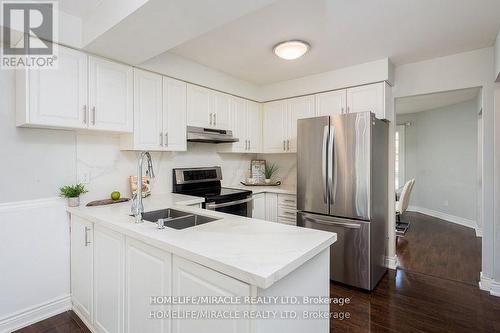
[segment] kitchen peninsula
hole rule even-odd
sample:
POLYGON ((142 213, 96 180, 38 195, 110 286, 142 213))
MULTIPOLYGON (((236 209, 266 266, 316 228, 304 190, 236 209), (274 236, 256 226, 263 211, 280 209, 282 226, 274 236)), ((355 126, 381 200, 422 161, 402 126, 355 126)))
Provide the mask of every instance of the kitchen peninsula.
POLYGON ((137 225, 130 213, 130 202, 98 207, 84 207, 68 208, 71 218, 71 282, 73 309, 88 327, 97 332, 274 332, 285 329, 289 332, 329 332, 328 304, 323 302, 291 305, 280 302, 264 304, 265 299, 292 299, 301 302, 303 296, 323 298, 329 297, 329 246, 336 241, 336 234, 200 209, 201 198, 175 194, 159 194, 144 199, 145 212, 171 208, 183 212, 215 219, 214 221, 179 230, 171 228, 158 229, 157 224, 146 221, 137 225), (187 304, 157 304, 152 300, 158 296, 195 297, 199 296, 248 297, 256 301, 234 304, 203 305, 187 304), (220 314, 226 314, 225 319, 212 320, 191 317, 206 310, 213 310, 220 314), (305 313, 319 315, 319 319, 303 319, 305 313), (288 319, 282 319, 285 313, 288 319))

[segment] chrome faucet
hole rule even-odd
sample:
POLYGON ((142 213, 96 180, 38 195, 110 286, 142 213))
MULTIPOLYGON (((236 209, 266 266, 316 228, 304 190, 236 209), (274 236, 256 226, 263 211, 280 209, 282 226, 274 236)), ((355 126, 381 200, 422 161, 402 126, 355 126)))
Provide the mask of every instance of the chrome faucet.
POLYGON ((142 200, 143 199, 142 194, 142 169, 145 156, 147 159, 147 168, 146 175, 150 178, 155 178, 151 156, 149 152, 143 151, 139 156, 137 167, 137 174, 136 191, 132 199, 132 204, 131 211, 135 218, 135 223, 143 223, 142 216, 143 211, 144 213, 144 208, 142 200))

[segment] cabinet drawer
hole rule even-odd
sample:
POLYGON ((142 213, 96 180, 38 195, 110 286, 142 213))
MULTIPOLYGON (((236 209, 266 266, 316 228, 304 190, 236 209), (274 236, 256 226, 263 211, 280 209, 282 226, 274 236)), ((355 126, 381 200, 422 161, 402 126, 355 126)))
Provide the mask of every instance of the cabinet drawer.
POLYGON ((296 226, 296 219, 291 219, 282 217, 278 217, 278 221, 276 222, 280 223, 290 225, 296 226))
POLYGON ((297 210, 293 208, 278 206, 278 217, 282 217, 290 219, 296 219, 296 214, 297 210))
POLYGON ((281 206, 291 207, 296 208, 296 197, 295 195, 279 194, 278 195, 278 205, 281 206))

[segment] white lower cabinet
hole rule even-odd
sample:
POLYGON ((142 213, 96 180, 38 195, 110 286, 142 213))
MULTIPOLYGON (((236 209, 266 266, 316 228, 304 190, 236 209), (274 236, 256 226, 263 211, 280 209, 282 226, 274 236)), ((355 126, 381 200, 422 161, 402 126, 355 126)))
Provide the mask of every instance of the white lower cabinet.
POLYGON ((98 333, 116 333, 124 331, 124 289, 125 273, 124 269, 125 255, 125 237, 121 234, 97 225, 94 228, 94 277, 93 288, 94 310, 94 327, 98 333))
POLYGON ((266 202, 265 207, 265 220, 273 222, 277 222, 277 209, 278 201, 277 197, 278 197, 276 193, 265 193, 265 198, 266 202))
MULTIPOLYGON (((173 285, 172 290, 173 296, 241 296, 243 297, 251 295, 251 289, 249 285, 208 268, 173 255, 173 264, 172 268, 173 278, 173 285)), ((195 332, 240 333, 250 332, 250 320, 246 319, 183 319, 173 321, 172 326, 172 332, 176 333, 195 332)), ((249 306, 241 305, 191 305, 174 305, 172 310, 183 311, 225 310, 232 311, 242 311, 249 310, 249 306)))
POLYGON ((259 193, 253 195, 252 218, 255 218, 265 220, 266 218, 266 204, 265 193, 259 193))
MULTIPOLYGON (((296 225, 296 195, 292 194, 287 194, 265 193, 265 200, 264 204, 265 210, 265 220, 275 222, 292 225, 296 225)), ((255 204, 255 194, 254 196, 254 206, 255 204)))
POLYGON ((126 288, 125 292, 126 296, 125 307, 125 332, 130 333, 144 332, 147 333, 166 333, 170 332, 170 319, 154 319, 150 318, 150 313, 158 311, 168 311, 169 307, 166 305, 151 304, 151 297, 156 296, 171 296, 171 270, 172 258, 171 254, 133 239, 127 238, 126 243, 126 288))
POLYGON ((93 224, 74 215, 71 220, 70 246, 71 256, 71 291, 73 308, 86 324, 91 324, 92 320, 93 292, 92 294, 93 286, 93 224))

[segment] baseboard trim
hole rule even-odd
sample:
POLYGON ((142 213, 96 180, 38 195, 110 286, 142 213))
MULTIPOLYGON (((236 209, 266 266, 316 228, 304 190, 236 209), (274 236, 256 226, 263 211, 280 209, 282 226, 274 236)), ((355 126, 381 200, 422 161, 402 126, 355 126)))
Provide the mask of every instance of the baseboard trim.
POLYGON ((481 271, 480 276, 479 287, 481 290, 489 292, 492 296, 500 297, 500 282, 496 281, 493 279, 486 276, 481 271))
POLYGON ((391 256, 386 256, 385 259, 385 266, 390 269, 396 269, 397 267, 397 256, 389 257, 391 256))
POLYGON ((27 326, 37 322, 69 310, 72 308, 71 299, 70 294, 65 296, 59 297, 23 310, 0 319, 0 332, 7 333, 27 326))
POLYGON ((425 208, 416 206, 409 206, 407 210, 420 213, 451 222, 457 224, 467 227, 472 228, 476 230, 476 235, 478 229, 476 221, 460 217, 445 213, 425 208))

